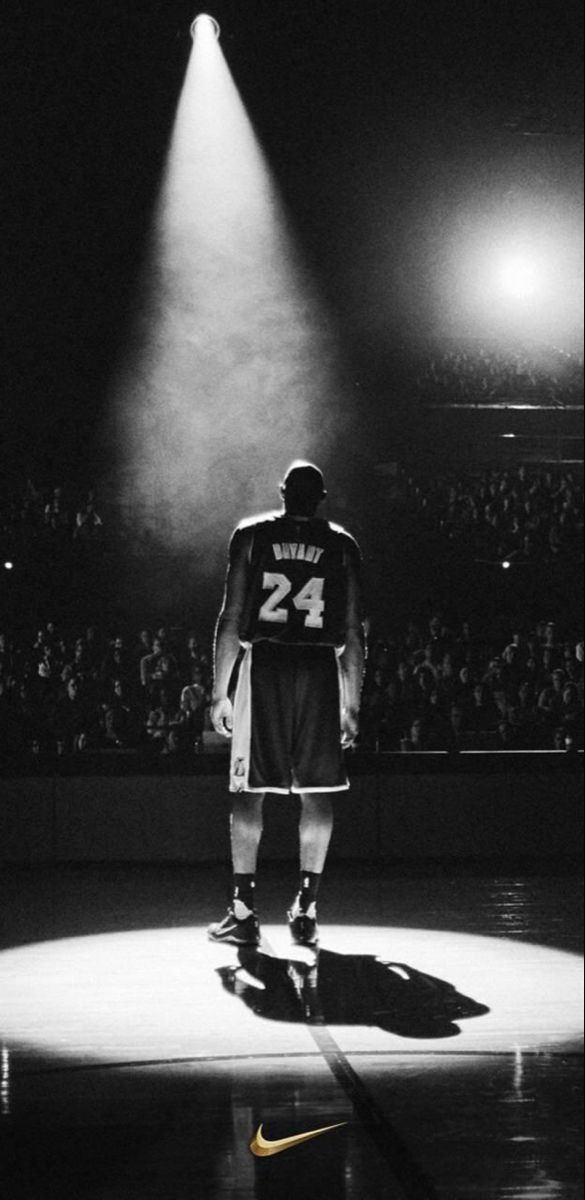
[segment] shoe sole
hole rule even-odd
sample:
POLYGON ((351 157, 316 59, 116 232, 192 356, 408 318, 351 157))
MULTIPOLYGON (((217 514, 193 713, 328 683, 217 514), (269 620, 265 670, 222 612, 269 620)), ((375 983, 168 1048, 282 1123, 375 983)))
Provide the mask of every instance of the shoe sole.
POLYGON ((222 944, 226 943, 231 945, 240 946, 258 946, 260 943, 260 937, 253 939, 243 939, 234 935, 234 936, 227 935, 218 937, 211 933, 208 933, 208 939, 216 944, 222 944))

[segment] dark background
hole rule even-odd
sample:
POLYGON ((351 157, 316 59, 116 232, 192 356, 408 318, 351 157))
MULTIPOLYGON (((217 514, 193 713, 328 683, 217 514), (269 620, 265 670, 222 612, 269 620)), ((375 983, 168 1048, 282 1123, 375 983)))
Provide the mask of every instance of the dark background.
MULTIPOLYGON (((458 205, 471 192, 486 212, 505 195, 510 206, 530 188, 562 204, 578 205, 581 192, 581 7, 578 3, 426 2, 375 0, 217 0, 209 10, 220 21, 222 49, 284 195, 303 246, 338 320, 357 375, 356 403, 364 406, 364 429, 382 409, 387 391, 401 387, 400 339, 434 330, 443 283, 443 253, 458 205)), ((1 427, 3 469, 9 479, 29 472, 48 480, 67 475, 84 479, 101 471, 96 459, 107 381, 124 334, 190 45, 189 25, 198 10, 191 4, 150 0, 50 0, 40 7, 8 0, 1 9, 3 206, 0 287, 4 335, 1 427)))

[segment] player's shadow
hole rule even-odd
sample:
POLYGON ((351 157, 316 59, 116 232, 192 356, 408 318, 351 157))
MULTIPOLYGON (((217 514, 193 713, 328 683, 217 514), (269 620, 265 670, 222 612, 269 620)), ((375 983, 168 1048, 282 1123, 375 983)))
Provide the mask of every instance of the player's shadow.
POLYGON ((460 1020, 486 1015, 490 1008, 458 992, 452 984, 419 971, 406 964, 382 960, 372 955, 345 955, 326 950, 308 953, 309 961, 276 958, 254 949, 243 948, 238 951, 238 965, 219 968, 218 973, 226 990, 238 997, 257 1015, 267 1019, 318 1025, 356 1025, 373 1026, 405 1038, 437 1039, 457 1036, 461 1031, 458 1024, 460 1020))

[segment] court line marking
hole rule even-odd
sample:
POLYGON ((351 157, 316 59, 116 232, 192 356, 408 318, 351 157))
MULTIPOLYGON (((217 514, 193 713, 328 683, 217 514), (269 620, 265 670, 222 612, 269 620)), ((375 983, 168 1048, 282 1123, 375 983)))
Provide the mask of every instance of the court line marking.
POLYGON ((438 1200, 438 1194, 430 1180, 419 1167, 409 1148, 396 1131, 340 1048, 326 1025, 310 1025, 305 1026, 315 1042, 332 1074, 345 1093, 366 1132, 387 1164, 402 1190, 406 1200, 438 1200))

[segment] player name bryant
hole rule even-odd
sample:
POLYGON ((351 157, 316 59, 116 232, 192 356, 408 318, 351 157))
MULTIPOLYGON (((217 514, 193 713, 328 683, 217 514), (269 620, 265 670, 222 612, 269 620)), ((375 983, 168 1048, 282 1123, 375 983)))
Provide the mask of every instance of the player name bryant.
POLYGON ((285 560, 305 561, 313 564, 318 563, 324 552, 323 548, 301 543, 272 543, 272 549, 276 560, 285 560))

